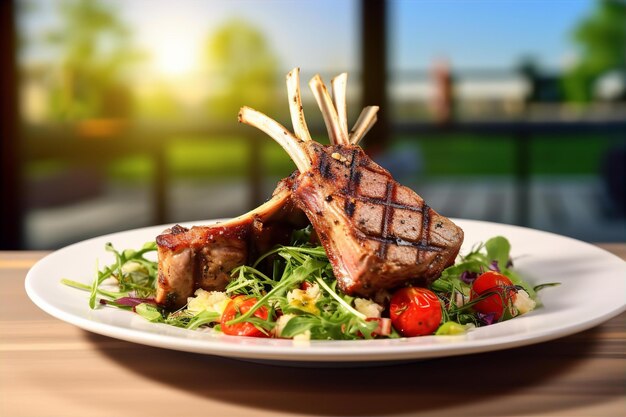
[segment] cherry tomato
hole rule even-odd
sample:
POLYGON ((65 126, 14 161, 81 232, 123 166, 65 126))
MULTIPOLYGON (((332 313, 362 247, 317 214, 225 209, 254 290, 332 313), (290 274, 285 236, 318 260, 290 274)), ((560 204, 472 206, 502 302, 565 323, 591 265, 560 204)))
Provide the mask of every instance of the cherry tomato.
MULTIPOLYGON (((270 336, 259 329, 249 322, 242 322, 229 325, 228 322, 248 312, 253 305, 257 302, 257 298, 240 295, 230 300, 222 315, 220 323, 221 325, 221 329, 225 334, 252 337, 268 337, 270 336)), ((254 312, 253 316, 266 320, 268 317, 268 312, 266 307, 261 307, 254 312)))
POLYGON ((411 287, 404 287, 395 292, 390 301, 390 317, 393 326, 401 335, 409 337, 433 334, 439 326, 442 318, 441 304, 438 297, 431 291, 425 288, 411 287))
POLYGON ((482 295, 488 293, 493 293, 473 305, 473 309, 478 312, 485 314, 494 314, 494 318, 497 322, 503 315, 505 306, 509 306, 515 301, 516 291, 514 286, 510 279, 500 273, 493 271, 489 271, 482 274, 473 282, 471 290, 470 300, 473 301, 477 299, 482 295))

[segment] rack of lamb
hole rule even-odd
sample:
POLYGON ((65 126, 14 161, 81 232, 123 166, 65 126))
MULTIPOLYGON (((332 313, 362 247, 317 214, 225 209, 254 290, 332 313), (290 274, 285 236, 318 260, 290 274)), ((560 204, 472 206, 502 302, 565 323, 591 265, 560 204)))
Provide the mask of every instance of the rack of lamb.
POLYGON ((180 308, 198 287, 207 290, 223 290, 228 282, 232 268, 246 264, 273 245, 287 242, 291 231, 311 224, 327 254, 339 287, 346 294, 367 297, 408 284, 426 286, 440 276, 442 270, 454 262, 463 240, 463 231, 450 220, 430 208, 418 194, 395 181, 389 172, 370 159, 358 144, 376 121, 377 106, 365 107, 351 131, 347 127, 346 94, 347 73, 332 79, 332 97, 318 74, 309 83, 324 118, 330 140, 330 145, 323 145, 312 139, 304 117, 299 86, 299 68, 287 74, 287 86, 293 133, 264 114, 247 107, 240 109, 239 121, 260 129, 277 142, 290 156, 298 169, 291 176, 280 181, 270 200, 256 209, 226 222, 205 226, 196 226, 188 229, 177 225, 157 237, 159 268, 156 302, 169 309, 180 308))

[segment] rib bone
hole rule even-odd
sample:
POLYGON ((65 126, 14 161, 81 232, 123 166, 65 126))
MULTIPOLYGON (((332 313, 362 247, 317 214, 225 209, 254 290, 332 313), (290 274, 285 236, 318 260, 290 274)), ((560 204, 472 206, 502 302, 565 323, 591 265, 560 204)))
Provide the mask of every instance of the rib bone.
POLYGON ((337 112, 340 127, 344 136, 348 138, 346 93, 347 85, 347 73, 342 73, 331 80, 332 90, 332 96, 335 108, 337 112))
POLYGON ((302 146, 303 142, 294 136, 283 126, 266 115, 244 105, 239 112, 239 121, 259 129, 275 140, 288 154, 294 162, 300 172, 304 172, 311 168, 310 159, 305 148, 302 146))
POLYGON ((314 95, 323 116, 328 132, 331 143, 341 145, 348 145, 348 138, 346 133, 342 130, 337 112, 331 99, 330 95, 319 74, 317 74, 310 80, 309 85, 314 95))
POLYGON ((299 76, 300 68, 295 68, 287 74, 286 80, 288 93, 288 97, 290 113, 295 135, 298 138, 304 141, 310 141, 311 137, 305 120, 300 91, 300 78, 299 76))
POLYGON ((349 140, 350 144, 357 145, 360 141, 376 122, 378 120, 376 115, 379 109, 379 106, 368 106, 363 109, 349 136, 349 140))

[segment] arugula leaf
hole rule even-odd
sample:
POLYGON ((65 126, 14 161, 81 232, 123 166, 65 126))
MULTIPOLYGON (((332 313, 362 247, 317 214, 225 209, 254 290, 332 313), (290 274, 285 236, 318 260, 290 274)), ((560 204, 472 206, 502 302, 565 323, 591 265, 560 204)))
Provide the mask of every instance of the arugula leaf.
POLYGON ((220 314, 216 312, 210 311, 202 311, 202 312, 194 316, 189 322, 186 326, 187 329, 195 330, 196 329, 203 325, 218 322, 220 318, 220 314))
POLYGON ((320 319, 310 316, 304 316, 296 316, 290 319, 282 330, 280 334, 281 337, 292 338, 297 335, 304 333, 308 330, 310 331, 320 324, 320 319))
POLYGON ((158 262, 144 258, 146 254, 157 250, 156 242, 148 242, 139 250, 125 250, 121 252, 117 251, 110 242, 105 244, 105 250, 114 254, 115 262, 101 270, 96 261, 96 277, 87 288, 82 284, 66 279, 60 280, 63 284, 77 288, 86 290, 90 292, 89 305, 91 309, 95 309, 97 305, 97 294, 103 295, 114 301, 119 298, 129 296, 132 291, 138 298, 149 298, 154 296, 156 292, 155 288, 158 271, 158 262), (116 278, 120 292, 102 291, 100 287, 107 278, 116 278))
POLYGON ((96 262, 96 278, 92 283, 90 290, 90 292, 89 305, 91 309, 95 309, 96 303, 96 298, 98 290, 98 287, 102 281, 101 279, 101 275, 98 269, 98 262, 96 262))
POLYGON ((500 236, 495 237, 491 238, 485 242, 485 248, 487 253, 487 257, 492 261, 497 261, 498 266, 500 270, 506 270, 509 259, 511 246, 508 240, 504 237, 500 236))
POLYGON ((147 303, 142 303, 135 306, 134 311, 141 316, 147 320, 153 322, 163 322, 163 317, 160 311, 155 305, 147 303))

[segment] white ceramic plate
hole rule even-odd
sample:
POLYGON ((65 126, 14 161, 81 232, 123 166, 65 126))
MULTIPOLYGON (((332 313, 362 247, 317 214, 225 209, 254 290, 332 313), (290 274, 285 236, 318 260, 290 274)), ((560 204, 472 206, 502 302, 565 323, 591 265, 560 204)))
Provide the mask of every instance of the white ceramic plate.
MULTIPOLYGON (((104 250, 104 243, 112 242, 116 248, 139 248, 143 243, 154 239, 165 227, 160 226, 121 232, 88 240, 66 247, 43 258, 30 270, 26 278, 26 290, 33 302, 52 316, 92 332, 133 342, 165 348, 251 360, 303 362, 377 362, 418 359, 475 353, 527 345, 562 337, 596 326, 626 309, 626 262, 590 244, 554 234, 514 226, 467 220, 454 220, 465 232, 465 242, 461 251, 466 254, 472 245, 499 234, 510 240, 517 270, 532 284, 560 281, 561 286, 546 288, 540 292, 543 307, 509 321, 473 330, 462 336, 433 336, 387 340, 351 341, 318 341, 295 343, 290 340, 234 337, 211 331, 191 331, 148 322, 134 313, 105 307, 89 310, 88 293, 59 284, 62 277, 90 284, 95 274, 96 259, 103 266, 113 261, 112 255, 104 250)), ((211 223, 207 221, 194 224, 211 223)))

